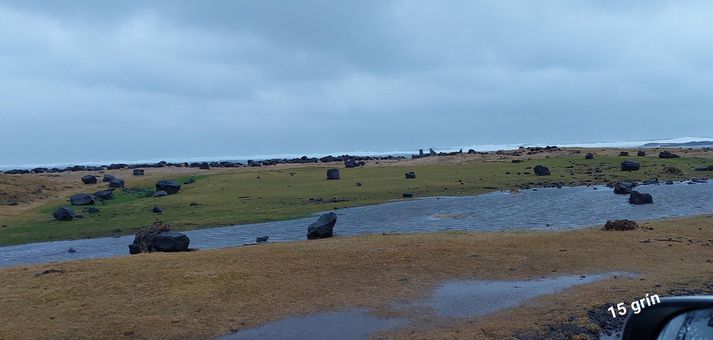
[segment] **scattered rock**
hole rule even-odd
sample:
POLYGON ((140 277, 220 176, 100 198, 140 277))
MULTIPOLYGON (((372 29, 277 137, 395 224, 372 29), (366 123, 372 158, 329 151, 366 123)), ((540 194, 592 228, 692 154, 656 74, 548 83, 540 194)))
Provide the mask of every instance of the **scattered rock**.
POLYGON ((308 226, 307 238, 310 239, 328 238, 333 236, 333 229, 336 223, 337 219, 337 215, 332 212, 321 215, 317 221, 308 226))
POLYGON ((406 173, 405 174, 405 178, 408 179, 415 179, 416 177, 415 172, 408 172, 406 173))
POLYGON ((361 187, 362 185, 362 183, 361 182, 357 182, 356 185, 357 187, 361 187))
POLYGON ((358 166, 357 162, 353 159, 349 158, 351 159, 346 159, 344 162, 345 167, 348 168, 353 168, 358 166))
POLYGON ((411 198, 413 197, 413 193, 408 192, 404 192, 402 195, 403 198, 411 198))
POLYGON ((585 155, 585 159, 590 160, 594 159, 595 157, 596 156, 592 153, 588 153, 585 155))
POLYGON ((640 164, 631 160, 627 160, 621 163, 621 171, 638 171, 640 168, 640 164))
POLYGON ((621 151, 619 154, 619 156, 624 157, 628 157, 629 155, 629 153, 625 151, 621 151))
POLYGON ((82 211, 89 214, 93 214, 100 213, 100 210, 97 208, 93 207, 89 207, 82 210, 82 211))
POLYGON ((109 187, 112 188, 124 188, 125 184, 124 180, 116 178, 109 182, 109 187))
POLYGON ((638 205, 647 204, 651 204, 653 203, 653 199, 651 194, 645 193, 640 193, 636 191, 632 191, 630 195, 629 202, 631 204, 638 205))
POLYGON ((666 159, 677 158, 681 157, 680 156, 669 151, 663 151, 659 153, 659 158, 666 159))
POLYGON ((195 183, 195 179, 191 178, 186 180, 185 180, 183 184, 187 184, 186 185, 190 184, 195 183))
POLYGON ((160 190, 155 192, 152 195, 152 197, 161 197, 166 196, 169 194, 166 191, 160 190))
POLYGON ((340 178, 340 174, 339 169, 334 168, 332 169, 328 169, 327 172, 327 179, 330 180, 339 180, 340 178))
POLYGON ((603 229, 605 231, 623 231, 634 230, 639 228, 638 224, 634 221, 624 219, 624 220, 607 221, 603 229))
POLYGON ((56 209, 53 213, 54 220, 55 219, 61 221, 69 221, 73 219, 74 217, 74 212, 72 208, 68 207, 61 207, 56 209))
POLYGON ((263 243, 268 241, 269 237, 270 236, 260 236, 262 237, 257 237, 256 239, 256 243, 263 243))
POLYGON ((60 269, 46 269, 48 270, 43 270, 45 271, 35 273, 35 277, 37 277, 45 275, 54 273, 58 273, 59 274, 64 273, 64 270, 60 269))
POLYGON ((537 176, 549 176, 551 175, 550 171, 547 167, 540 165, 538 165, 534 167, 534 171, 537 176))
POLYGON ((662 172, 668 174, 679 175, 683 175, 683 171, 680 169, 676 167, 671 166, 667 166, 662 169, 662 172))
POLYGON ((641 184, 646 185, 656 185, 660 184, 658 178, 652 178, 647 180, 646 180, 641 184))
POLYGON ((637 152, 637 156, 640 157, 644 157, 646 156, 646 152, 642 150, 640 150, 637 152))
POLYGON ((70 196, 70 203, 75 206, 88 205, 93 205, 95 202, 94 197, 91 195, 83 193, 79 193, 81 194, 77 194, 70 196))
POLYGON ((157 192, 159 191, 163 191, 170 195, 178 193, 181 187, 176 181, 172 180, 161 180, 156 183, 155 187, 157 192))
POLYGON ((116 179, 116 177, 110 174, 105 174, 103 177, 102 182, 103 182, 107 183, 112 181, 112 180, 116 179))
POLYGON ((113 195, 113 189, 107 189, 109 190, 104 190, 93 193, 94 194, 91 195, 100 200, 110 200, 114 198, 113 195))
POLYGON ((161 213, 162 213, 162 209, 158 206, 155 206, 152 208, 152 212, 156 214, 161 213))
POLYGON ((133 175, 136 176, 144 176, 144 170, 142 169, 133 169, 133 175))
POLYGON ((95 184, 97 183, 97 179, 95 176, 91 175, 88 175, 81 177, 81 179, 84 184, 95 184))

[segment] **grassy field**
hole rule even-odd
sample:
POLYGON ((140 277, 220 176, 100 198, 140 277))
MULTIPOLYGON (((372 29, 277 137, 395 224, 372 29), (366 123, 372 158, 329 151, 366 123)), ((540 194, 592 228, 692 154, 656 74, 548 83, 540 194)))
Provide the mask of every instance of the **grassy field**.
POLYGON ((501 339, 528 334, 541 338, 564 338, 551 332, 558 329, 597 333, 600 327, 587 316, 590 309, 604 314, 609 304, 640 298, 648 293, 666 296, 711 287, 713 276, 713 242, 710 231, 713 226, 713 216, 646 222, 646 228, 627 232, 605 232, 597 228, 564 232, 474 233, 463 232, 451 233, 359 236, 183 253, 155 253, 105 259, 0 269, 0 321, 0 338, 9 339, 69 338, 74 339, 132 338, 147 339, 203 339, 254 326, 285 317, 323 311, 337 311, 359 306, 374 308, 382 315, 400 316, 408 311, 393 308, 393 302, 426 299, 436 285, 448 279, 523 279, 619 271, 636 272, 639 277, 611 279, 569 289, 559 294, 540 297, 523 305, 480 318, 416 323, 382 336, 392 338, 486 338, 501 339))
MULTIPOLYGON (((92 237, 133 233, 138 229, 158 220, 171 224, 176 231, 224 225, 251 223, 302 217, 312 213, 340 208, 374 204, 400 199, 403 192, 412 192, 415 197, 476 194, 488 191, 513 189, 521 185, 540 186, 547 183, 562 182, 566 185, 599 184, 624 179, 683 179, 691 176, 706 177, 707 173, 694 173, 693 168, 711 163, 710 159, 691 157, 664 160, 653 157, 629 157, 643 164, 639 172, 620 172, 619 164, 625 157, 601 156, 594 160, 587 160, 581 155, 577 155, 525 160, 521 163, 513 163, 508 159, 497 161, 466 160, 458 164, 420 165, 401 162, 386 166, 372 166, 350 169, 341 168, 341 180, 329 181, 324 178, 328 165, 297 168, 244 168, 214 173, 208 172, 195 176, 168 173, 161 177, 183 180, 190 177, 196 179, 195 184, 183 185, 179 194, 158 198, 145 197, 144 193, 136 194, 116 192, 116 199, 94 205, 102 211, 97 214, 82 213, 85 218, 62 222, 53 220, 50 213, 56 208, 66 204, 67 194, 44 200, 29 209, 5 216, 0 223, 0 245, 7 245, 41 241, 92 237), (531 168, 539 163, 550 168, 553 176, 535 177, 531 168), (685 175, 672 175, 662 171, 664 166, 674 166, 683 170, 685 175), (403 177, 406 171, 416 171, 417 179, 408 180, 403 177), (156 204, 164 210, 160 215, 153 214, 151 210, 156 204)), ((152 189, 157 177, 147 178, 127 178, 127 187, 152 189)), ((66 186, 70 192, 84 191, 90 193, 104 188, 106 184, 83 186, 77 179, 66 186)), ((80 214, 83 207, 74 207, 80 214)))

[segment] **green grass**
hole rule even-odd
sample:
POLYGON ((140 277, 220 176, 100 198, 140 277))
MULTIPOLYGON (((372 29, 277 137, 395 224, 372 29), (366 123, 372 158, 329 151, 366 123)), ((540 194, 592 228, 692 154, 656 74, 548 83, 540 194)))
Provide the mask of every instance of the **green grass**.
MULTIPOLYGON (((50 215, 57 205, 46 205, 5 223, 6 227, 0 229, 0 246, 41 241, 82 238, 131 233, 157 220, 171 224, 176 231, 224 225, 252 223, 303 217, 312 213, 340 208, 374 204, 400 199, 403 192, 412 192, 415 197, 450 195, 469 195, 495 190, 507 190, 522 185, 540 186, 545 183, 563 182, 567 185, 602 183, 624 179, 644 179, 655 177, 662 179, 681 179, 693 176, 707 177, 707 173, 693 173, 692 168, 707 164, 705 159, 687 158, 664 160, 652 157, 599 157, 594 160, 585 160, 581 155, 512 163, 508 161, 492 162, 473 162, 459 165, 390 166, 347 169, 341 168, 341 180, 329 181, 324 178, 327 167, 310 167, 280 170, 255 168, 204 176, 174 177, 182 183, 185 178, 192 177, 198 179, 194 184, 183 185, 179 194, 158 198, 116 192, 115 199, 95 206, 102 211, 98 214, 83 214, 84 218, 71 221, 54 221, 50 215), (643 165, 639 172, 624 173, 619 170, 619 163, 625 159, 634 159, 643 165), (552 176, 536 177, 529 168, 541 163, 551 169, 552 176), (674 176, 661 173, 663 165, 680 167, 687 174, 683 176, 674 176), (416 171, 417 179, 406 180, 403 174, 408 171, 416 171), (163 214, 157 215, 150 211, 155 204, 163 208, 163 214), (594 168, 601 169, 600 177, 595 178, 594 168), (309 198, 323 198, 322 203, 315 203, 309 198), (347 201, 333 203, 328 202, 333 198, 347 201), (357 181, 363 183, 361 187, 356 186, 357 181)), ((138 186, 151 189, 153 183, 146 181, 138 186)), ((84 207, 74 207, 79 214, 84 207)))

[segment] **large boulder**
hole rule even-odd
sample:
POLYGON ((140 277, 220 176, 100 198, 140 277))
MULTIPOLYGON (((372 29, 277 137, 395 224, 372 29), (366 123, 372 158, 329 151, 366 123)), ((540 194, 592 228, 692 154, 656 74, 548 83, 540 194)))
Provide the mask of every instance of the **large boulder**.
POLYGON ((340 176, 339 169, 328 169, 327 172, 327 179, 330 180, 339 180, 340 178, 340 176))
POLYGON ((623 231, 634 230, 639 228, 638 224, 634 221, 624 219, 624 220, 607 221, 603 229, 603 230, 608 231, 623 231))
POLYGON ((307 238, 312 239, 327 238, 333 236, 333 229, 336 223, 337 219, 337 215, 333 212, 329 212, 324 214, 320 216, 318 220, 308 226, 307 238))
POLYGON ((73 219, 74 217, 74 212, 72 208, 68 207, 61 207, 54 210, 53 215, 54 219, 61 221, 68 221, 73 219))
POLYGON ((621 163, 621 171, 638 171, 640 168, 640 164, 631 160, 627 160, 621 163))
POLYGON ((653 203, 653 199, 651 194, 645 193, 640 193, 636 191, 632 191, 630 195, 629 202, 629 203, 634 205, 651 204, 653 203))
POLYGON ((95 184, 97 183, 97 179, 95 176, 91 175, 88 175, 81 177, 81 179, 84 184, 95 184))
POLYGON ((663 151, 659 153, 659 158, 666 159, 675 158, 679 158, 680 156, 669 151, 663 151))
POLYGON ((538 165, 534 167, 534 171, 537 176, 549 176, 551 175, 550 171, 547 167, 540 165, 538 165))
POLYGON ((134 254, 152 252, 171 252, 188 251, 190 240, 186 235, 178 232, 170 231, 170 226, 159 223, 155 224, 147 228, 141 230, 137 233, 133 242, 129 246, 129 250, 130 254, 134 254))
POLYGON ((114 198, 113 195, 113 190, 115 189, 106 189, 108 190, 104 190, 93 193, 94 194, 91 195, 100 200, 110 200, 114 198))
POLYGON ((634 188, 638 185, 636 182, 630 181, 621 181, 614 184, 614 193, 617 194, 623 195, 627 194, 630 194, 634 188))
POLYGON ((112 188, 124 188, 125 184, 124 180, 116 178, 109 182, 109 187, 112 188))
POLYGON ((93 205, 95 202, 94 197, 91 195, 83 193, 79 193, 81 194, 77 194, 70 196, 70 203, 75 206, 89 205, 93 205))
POLYGON ((161 180, 156 183, 155 187, 157 192, 160 191, 164 191, 169 195, 175 194, 179 192, 181 185, 176 182, 177 181, 171 180, 161 180))

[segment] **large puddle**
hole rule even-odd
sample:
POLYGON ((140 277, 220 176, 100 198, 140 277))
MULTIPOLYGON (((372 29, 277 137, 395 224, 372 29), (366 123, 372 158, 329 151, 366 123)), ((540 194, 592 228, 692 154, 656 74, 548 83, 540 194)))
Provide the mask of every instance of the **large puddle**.
MULTIPOLYGON (((485 231, 539 229, 552 230, 601 224, 610 219, 622 219, 645 220, 713 213, 713 183, 691 185, 680 183, 673 185, 655 185, 638 187, 639 191, 651 193, 654 198, 654 205, 630 205, 626 195, 614 195, 608 187, 567 187, 559 189, 526 190, 519 193, 497 192, 474 196, 413 199, 364 207, 336 210, 338 221, 334 231, 336 236, 382 233, 400 233, 463 230, 485 231)), ((133 240, 133 235, 113 238, 103 238, 36 243, 9 247, 0 247, 0 267, 35 263, 128 255, 127 245, 133 240), (67 253, 68 248, 74 248, 76 253, 67 253)), ((191 247, 201 249, 229 247, 255 242, 256 237, 267 235, 270 241, 289 241, 306 239, 306 228, 316 218, 312 218, 196 230, 185 232, 191 238, 191 247)))
POLYGON ((435 325, 440 321, 450 320, 454 318, 475 318, 510 308, 520 306, 537 297, 557 293, 569 288, 607 279, 626 279, 636 277, 630 273, 611 272, 602 274, 563 276, 534 280, 512 281, 463 280, 448 281, 436 287, 427 300, 395 305, 391 306, 401 312, 399 316, 392 318, 381 318, 373 315, 368 309, 363 308, 340 312, 322 313, 284 319, 268 323, 260 327, 243 330, 224 336, 218 339, 368 339, 376 333, 392 330, 415 323, 417 318, 409 313, 405 307, 416 307, 434 315, 436 320, 428 320, 435 325))

